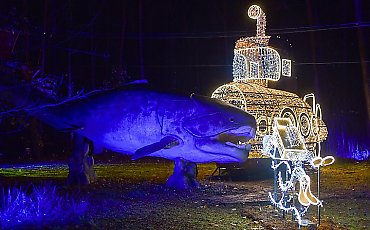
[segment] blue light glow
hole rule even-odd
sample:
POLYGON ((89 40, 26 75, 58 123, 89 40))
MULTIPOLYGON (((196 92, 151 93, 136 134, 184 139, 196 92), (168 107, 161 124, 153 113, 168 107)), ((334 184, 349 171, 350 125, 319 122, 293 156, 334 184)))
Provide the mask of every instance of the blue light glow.
POLYGON ((338 157, 346 158, 349 159, 353 159, 357 161, 362 161, 369 160, 370 158, 370 147, 369 143, 366 142, 366 140, 361 140, 364 138, 358 138, 350 137, 343 132, 339 132, 333 133, 332 137, 328 143, 329 151, 334 152, 335 152, 338 157))
POLYGON ((69 223, 77 221, 81 215, 85 213, 88 205, 86 201, 77 199, 66 194, 65 195, 61 195, 56 186, 49 183, 45 183, 40 185, 33 185, 21 187, 14 187, 2 190, 2 199, 0 201, 0 220, 2 228, 15 228, 30 227, 41 228, 53 223, 69 223))

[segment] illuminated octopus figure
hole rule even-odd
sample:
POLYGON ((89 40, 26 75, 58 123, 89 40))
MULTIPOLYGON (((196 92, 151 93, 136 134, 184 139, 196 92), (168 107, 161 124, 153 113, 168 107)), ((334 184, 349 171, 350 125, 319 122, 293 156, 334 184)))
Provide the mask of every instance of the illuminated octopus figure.
MULTIPOLYGON (((248 158, 273 158, 272 167, 276 176, 274 183, 274 193, 270 193, 270 197, 273 204, 284 211, 292 211, 301 226, 305 224, 301 217, 306 213, 310 205, 321 206, 321 200, 311 192, 310 184, 311 180, 304 170, 307 165, 317 169, 321 166, 331 165, 334 161, 334 157, 329 156, 321 158, 321 143, 326 139, 328 132, 325 124, 322 119, 322 114, 320 105, 316 103, 315 94, 306 94, 302 99, 295 93, 269 88, 268 81, 278 81, 281 76, 291 77, 291 60, 281 59, 279 53, 273 48, 268 45, 270 37, 265 34, 266 26, 266 15, 258 5, 251 5, 248 10, 248 16, 256 20, 257 30, 256 36, 250 37, 243 37, 236 41, 234 50, 233 69, 233 81, 219 87, 212 93, 212 97, 234 105, 244 110, 254 116, 257 122, 256 137, 250 142, 251 148, 248 158), (295 187, 299 186, 297 193, 295 187), (279 193, 277 187, 281 188, 279 193)), ((319 194, 319 177, 318 180, 318 190, 319 194)))

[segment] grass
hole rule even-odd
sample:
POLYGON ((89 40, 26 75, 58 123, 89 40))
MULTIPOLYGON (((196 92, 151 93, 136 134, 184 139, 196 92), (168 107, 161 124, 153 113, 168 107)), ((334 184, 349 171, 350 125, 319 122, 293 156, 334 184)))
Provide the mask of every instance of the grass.
MULTIPOLYGON (((94 166, 99 178, 118 178, 122 180, 126 180, 135 182, 148 181, 153 181, 162 182, 168 178, 173 173, 173 163, 169 161, 160 161, 158 162, 144 162, 140 163, 132 162, 125 162, 124 164, 112 163, 107 164, 105 163, 99 163, 94 166)), ((7 177, 16 177, 39 178, 66 178, 68 174, 68 164, 50 164, 40 165, 8 165, 5 167, 0 167, 0 175, 7 177)), ((198 167, 199 173, 197 178, 203 179, 212 173, 216 166, 216 165, 212 163, 210 164, 199 164, 198 167)))
POLYGON ((66 178, 68 174, 68 168, 67 164, 31 164, 25 165, 27 164, 22 164, 20 165, 5 165, 1 167, 0 168, 0 174, 4 177, 16 177, 37 178, 66 178))
POLYGON ((331 191, 331 193, 326 194, 323 198, 325 201, 323 209, 323 215, 325 219, 330 219, 344 227, 355 230, 360 229, 370 229, 370 161, 357 162, 355 161, 337 161, 334 165, 323 169, 322 172, 323 182, 321 188, 327 191, 331 191))
MULTIPOLYGON (((283 218, 281 213, 276 211, 267 201, 267 192, 272 190, 272 179, 240 181, 220 181, 216 179, 209 181, 208 177, 215 168, 215 164, 199 164, 199 179, 202 185, 202 189, 191 192, 183 192, 171 190, 163 185, 173 169, 173 162, 157 160, 136 162, 126 161, 119 163, 98 163, 95 168, 99 179, 97 183, 81 189, 83 196, 88 198, 89 209, 81 216, 82 220, 77 226, 81 228, 98 229, 240 229, 297 229, 297 224, 289 218, 283 218)), ((369 195, 369 184, 370 162, 359 162, 347 161, 337 161, 334 165, 322 168, 321 181, 321 198, 324 202, 321 215, 322 219, 320 229, 367 229, 369 225, 369 195)), ((67 177, 67 164, 50 164, 49 166, 15 167, 0 168, 3 184, 9 184, 22 180, 28 183, 33 181, 46 180, 60 181, 67 177)), ((316 219, 316 208, 311 206, 309 219, 316 219)), ((59 225, 61 229, 75 227, 75 225, 59 225)))

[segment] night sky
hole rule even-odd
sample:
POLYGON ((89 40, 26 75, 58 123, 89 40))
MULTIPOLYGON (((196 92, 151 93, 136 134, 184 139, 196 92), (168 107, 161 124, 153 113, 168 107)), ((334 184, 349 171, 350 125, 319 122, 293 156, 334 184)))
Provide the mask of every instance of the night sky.
POLYGON ((209 95, 219 86, 232 80, 232 64, 235 41, 242 36, 254 36, 256 32, 256 21, 247 17, 247 8, 253 4, 260 5, 267 17, 267 35, 271 35, 270 45, 277 48, 282 57, 293 60, 292 78, 282 77, 278 83, 269 84, 273 87, 294 92, 302 97, 309 92, 314 92, 323 109, 323 117, 329 128, 329 137, 335 133, 343 131, 349 136, 359 138, 368 143, 370 138, 370 123, 366 100, 369 96, 365 89, 369 89, 370 53, 370 2, 364 0, 344 1, 274 0, 258 1, 236 0, 189 0, 177 1, 157 0, 107 1, 103 0, 83 1, 0 1, 0 28, 21 31, 13 58, 25 62, 34 67, 42 65, 42 47, 46 49, 44 66, 46 74, 64 75, 71 71, 75 84, 75 92, 84 87, 86 91, 99 87, 103 81, 112 78, 112 68, 122 67, 132 79, 146 78, 155 89, 168 90, 190 93, 194 92, 209 95))

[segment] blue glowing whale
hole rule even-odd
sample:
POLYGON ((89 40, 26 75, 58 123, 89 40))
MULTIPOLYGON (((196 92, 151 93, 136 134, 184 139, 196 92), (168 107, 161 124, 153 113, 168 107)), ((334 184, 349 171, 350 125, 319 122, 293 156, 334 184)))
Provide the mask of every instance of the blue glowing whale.
POLYGON ((147 90, 128 90, 116 89, 107 91, 92 93, 78 99, 32 111, 31 114, 59 130, 68 130, 73 131, 90 140, 93 144, 94 153, 98 153, 104 148, 120 153, 132 155, 132 159, 138 159, 145 156, 159 157, 174 160, 180 158, 195 163, 218 162, 222 163, 235 162, 244 162, 248 157, 250 146, 245 142, 254 137, 256 125, 254 117, 236 107, 224 103, 215 99, 196 95, 184 96, 147 90))

